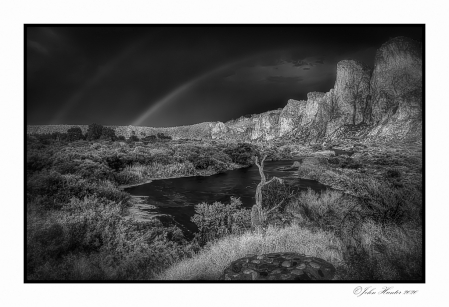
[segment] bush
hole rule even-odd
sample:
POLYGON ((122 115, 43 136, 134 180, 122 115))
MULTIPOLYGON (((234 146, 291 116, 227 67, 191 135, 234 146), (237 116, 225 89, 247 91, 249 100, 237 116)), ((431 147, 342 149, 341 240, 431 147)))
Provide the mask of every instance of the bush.
POLYGON ((422 228, 407 224, 402 227, 395 225, 380 225, 369 219, 362 223, 357 234, 359 243, 351 247, 345 256, 348 265, 348 269, 346 275, 346 279, 367 280, 420 280, 422 277, 422 228))
POLYGON ((122 204, 91 196, 83 199, 73 199, 65 205, 54 221, 47 226, 37 223, 29 223, 27 246, 27 259, 29 279, 148 279, 174 262, 188 256, 193 252, 192 245, 188 245, 178 227, 165 227, 157 220, 146 222, 137 222, 123 217, 124 208, 122 204))
POLYGON ((106 140, 115 141, 117 138, 116 134, 114 129, 109 127, 103 127, 100 138, 106 140))
POLYGON ((291 213, 298 221, 310 223, 325 230, 329 230, 338 231, 344 217, 349 210, 353 208, 353 202, 341 193, 336 191, 328 190, 322 192, 321 194, 313 191, 310 188, 305 192, 300 193, 295 199, 290 202, 286 208, 286 212, 291 213))
POLYGON ((73 128, 68 129, 67 133, 68 141, 72 142, 84 139, 84 137, 82 131, 80 127, 71 127, 73 128))
POLYGON ((284 211, 286 206, 290 201, 294 195, 293 187, 285 183, 281 183, 277 181, 272 181, 269 185, 265 185, 262 189, 262 206, 265 210, 269 211, 267 218, 267 223, 274 225, 283 226, 290 222, 284 211))
POLYGON ((246 209, 241 208, 241 201, 237 198, 231 197, 230 204, 225 204, 218 202, 212 204, 202 203, 195 206, 195 214, 191 219, 197 226, 199 230, 196 237, 200 245, 203 245, 207 243, 220 238, 226 235, 240 233, 247 229, 251 229, 250 211, 246 209))
POLYGON ((250 165, 253 163, 252 158, 256 153, 256 149, 252 145, 245 143, 238 143, 237 147, 226 149, 223 151, 228 155, 229 155, 234 163, 244 165, 250 165))
POLYGON ((401 174, 399 170, 395 169, 388 169, 385 175, 388 178, 397 178, 401 177, 401 174))
POLYGON ((125 168, 126 164, 124 161, 125 160, 120 159, 118 155, 116 155, 112 156, 106 157, 106 162, 109 167, 113 170, 117 172, 121 171, 125 168))
POLYGON ((31 151, 31 150, 27 152, 27 160, 26 165, 27 173, 31 173, 38 172, 50 167, 52 163, 52 154, 46 151, 31 151))
POLYGON ((86 139, 89 140, 96 140, 100 138, 102 134, 103 130, 103 126, 98 124, 93 123, 88 126, 88 129, 86 135, 86 139))
POLYGON ((80 164, 77 169, 76 174, 80 175, 82 177, 87 179, 100 180, 108 180, 113 178, 111 169, 102 163, 96 162, 89 159, 84 159, 80 164))

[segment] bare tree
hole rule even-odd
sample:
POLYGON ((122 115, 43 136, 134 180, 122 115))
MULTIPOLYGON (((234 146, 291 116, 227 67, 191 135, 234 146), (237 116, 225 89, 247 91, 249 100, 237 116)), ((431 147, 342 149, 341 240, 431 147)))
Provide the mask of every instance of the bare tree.
POLYGON ((262 207, 262 188, 267 185, 274 181, 279 181, 277 182, 283 183, 282 179, 274 177, 267 181, 265 175, 263 171, 264 166, 264 162, 267 156, 266 153, 261 160, 260 165, 257 156, 255 156, 255 163, 258 167, 261 178, 261 182, 257 185, 255 196, 256 204, 252 207, 251 218, 252 227, 259 231, 262 227, 266 221, 268 214, 279 207, 283 203, 284 199, 278 204, 271 208, 270 209, 262 207))

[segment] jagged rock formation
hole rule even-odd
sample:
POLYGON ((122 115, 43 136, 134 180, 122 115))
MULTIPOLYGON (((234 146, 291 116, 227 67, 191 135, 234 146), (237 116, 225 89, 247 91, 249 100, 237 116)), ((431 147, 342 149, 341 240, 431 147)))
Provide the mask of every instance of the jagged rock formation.
MULTIPOLYGON (((161 132, 175 139, 183 138, 198 139, 217 139, 241 141, 271 141, 277 139, 284 139, 308 142, 347 138, 357 138, 383 140, 420 140, 422 136, 422 52, 420 43, 405 37, 397 37, 386 42, 377 51, 373 70, 361 62, 350 60, 344 60, 337 63, 335 87, 326 93, 313 92, 308 94, 306 102, 290 99, 284 108, 244 117, 224 123, 220 122, 209 122, 180 127, 160 128, 126 126, 114 127, 117 135, 130 136, 134 133, 140 137, 161 132)), ((27 133, 39 133, 64 132, 72 126, 28 126, 27 133)), ((80 126, 84 133, 88 126, 80 126)))
POLYGON ((394 139, 403 140, 416 140, 421 139, 422 131, 422 58, 421 43, 417 42, 405 37, 397 37, 383 44, 376 53, 374 70, 360 62, 353 60, 342 60, 337 65, 337 71, 335 84, 333 89, 326 93, 313 92, 308 94, 306 101, 289 100, 285 108, 281 110, 277 118, 277 113, 267 112, 238 121, 238 130, 235 122, 219 123, 222 132, 212 134, 211 138, 236 138, 250 141, 271 140, 275 138, 292 138, 303 141, 316 142, 321 140, 338 139, 349 137, 388 140, 394 139), (247 129, 251 129, 252 133, 247 133, 247 129))
POLYGON ((373 119, 377 124, 369 133, 368 137, 374 138, 385 137, 401 139, 408 138, 412 138, 421 139, 422 121, 422 52, 421 43, 412 40, 405 37, 397 37, 382 45, 376 54, 374 71, 371 80, 371 94, 372 115, 373 119))

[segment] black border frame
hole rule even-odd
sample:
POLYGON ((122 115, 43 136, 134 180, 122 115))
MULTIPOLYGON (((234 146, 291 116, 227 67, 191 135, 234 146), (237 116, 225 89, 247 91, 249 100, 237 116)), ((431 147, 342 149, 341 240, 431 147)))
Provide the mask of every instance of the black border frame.
POLYGON ((24 283, 41 284, 53 284, 66 283, 73 284, 120 283, 124 284, 133 283, 162 283, 166 284, 181 283, 187 284, 198 283, 215 283, 224 284, 247 283, 269 283, 273 284, 282 283, 290 283, 343 284, 417 284, 425 283, 425 275, 426 271, 425 254, 426 250, 425 239, 425 202, 425 111, 426 107, 425 100, 425 71, 426 24, 415 24, 24 24, 23 32, 24 84, 24 190, 24 277, 24 283), (27 145, 27 113, 26 109, 27 101, 27 63, 26 59, 27 51, 27 28, 36 27, 181 27, 204 27, 208 26, 215 27, 301 27, 380 27, 406 27, 408 26, 421 27, 422 31, 423 79, 423 95, 422 100, 423 104, 422 117, 422 175, 423 211, 422 215, 423 221, 423 242, 422 257, 423 261, 422 272, 422 280, 410 281, 394 280, 378 281, 374 280, 324 281, 260 281, 232 281, 212 280, 208 281, 192 280, 176 280, 172 281, 158 280, 91 280, 87 281, 81 280, 27 280, 27 273, 26 257, 27 253, 27 228, 26 193, 27 174, 26 167, 27 145))

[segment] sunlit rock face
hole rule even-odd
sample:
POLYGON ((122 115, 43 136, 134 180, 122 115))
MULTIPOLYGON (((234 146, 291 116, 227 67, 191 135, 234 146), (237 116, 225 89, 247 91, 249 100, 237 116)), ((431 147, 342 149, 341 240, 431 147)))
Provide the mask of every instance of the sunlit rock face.
POLYGON ((302 140, 307 140, 316 139, 321 137, 325 135, 326 130, 326 126, 329 119, 329 112, 330 94, 328 93, 316 92, 312 92, 307 95, 307 100, 305 106, 299 125, 293 133, 294 136, 302 140))
POLYGON ((229 130, 225 124, 221 122, 215 122, 217 123, 212 123, 210 124, 211 132, 211 138, 214 139, 220 138, 222 135, 226 135, 226 134, 229 130))
POLYGON ((364 120, 364 115, 366 112, 367 96, 369 95, 370 85, 371 69, 363 63, 353 60, 342 60, 337 65, 337 71, 336 80, 334 88, 334 102, 335 108, 333 111, 338 113, 339 116, 345 118, 345 122, 359 123, 364 120))
POLYGON ((279 116, 282 110, 273 110, 275 111, 270 111, 259 114, 255 114, 248 116, 243 116, 235 120, 232 120, 225 123, 218 123, 213 126, 211 135, 212 139, 232 139, 240 141, 267 141, 276 138, 279 134, 279 116))
POLYGON ((299 101, 293 99, 289 99, 287 104, 282 110, 280 114, 279 121, 279 136, 283 136, 291 132, 300 125, 302 117, 304 115, 307 102, 303 100, 299 101))
POLYGON ((281 112, 280 110, 275 110, 277 111, 272 111, 263 113, 255 117, 254 126, 252 130, 251 137, 250 135, 251 140, 271 140, 279 135, 279 116, 281 112))

